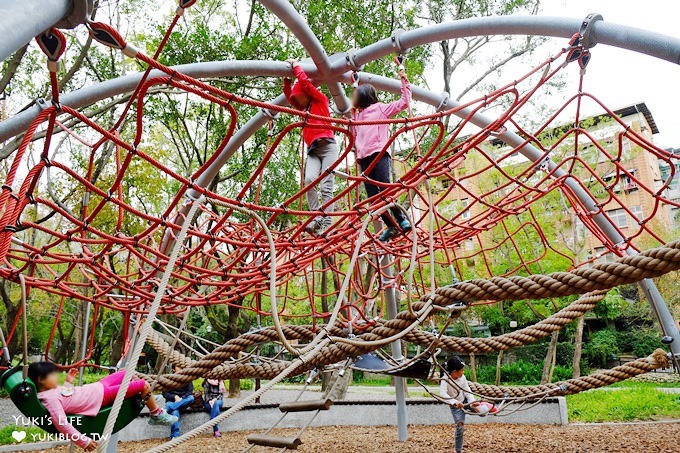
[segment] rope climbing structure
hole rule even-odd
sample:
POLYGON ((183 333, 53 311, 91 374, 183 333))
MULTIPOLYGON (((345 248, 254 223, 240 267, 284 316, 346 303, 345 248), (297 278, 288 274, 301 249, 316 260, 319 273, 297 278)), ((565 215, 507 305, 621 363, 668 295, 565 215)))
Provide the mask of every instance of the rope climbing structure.
MULTIPOLYGON (((265 386, 217 418, 154 450, 166 451, 239 410, 285 378, 346 361, 403 340, 428 352, 489 353, 532 343, 561 329, 593 308, 616 286, 637 283, 658 316, 671 348, 613 369, 556 384, 513 388, 471 384, 473 391, 493 400, 573 393, 605 385, 669 365, 680 355, 680 335, 652 279, 680 269, 680 243, 660 218, 680 204, 667 194, 678 167, 678 156, 656 146, 639 126, 629 124, 587 90, 587 67, 595 42, 627 48, 678 63, 680 41, 604 22, 595 14, 579 20, 532 17, 481 18, 395 34, 383 41, 337 58, 327 57, 317 39, 288 1, 260 1, 291 29, 312 58, 302 65, 317 84, 327 86, 339 115, 327 118, 287 107, 282 96, 268 102, 237 96, 202 79, 219 75, 289 77, 292 70, 287 63, 227 62, 209 68, 203 63, 167 68, 159 58, 192 1, 182 1, 153 57, 139 50, 108 23, 85 22, 93 39, 145 67, 144 72, 63 94, 55 77, 66 38, 54 27, 37 37, 53 84, 50 98, 0 124, 0 139, 20 138, 0 192, 0 278, 27 285, 24 297, 46 295, 60 300, 45 355, 49 359, 53 338, 68 304, 85 302, 92 305, 87 354, 70 366, 90 365, 100 310, 114 310, 123 313, 127 361, 125 380, 106 427, 109 434, 145 342, 182 371, 148 377, 158 390, 176 388, 198 377, 269 379, 265 386), (563 39, 553 54, 500 88, 460 103, 414 86, 411 116, 387 120, 358 122, 348 119, 349 102, 340 83, 371 83, 381 90, 397 92, 398 81, 361 71, 366 63, 397 53, 436 41, 485 33, 547 35, 563 39), (219 109, 223 118, 223 137, 200 167, 185 173, 156 155, 145 139, 153 125, 149 113, 158 89, 219 109), (478 304, 571 297, 571 303, 535 325, 490 338, 463 338, 425 328, 428 321, 443 326, 478 304), (298 187, 273 203, 265 204, 262 197, 282 155, 297 154, 301 131, 312 119, 327 124, 342 145, 338 159, 311 185, 298 187), (371 168, 362 172, 354 162, 352 126, 388 124, 393 132, 381 153, 392 152, 397 180, 382 185, 379 195, 367 199, 361 192, 371 168), (197 307, 235 307, 257 321, 257 327, 218 346, 163 322, 197 307), (538 122, 533 105, 558 77, 576 77, 579 91, 538 122), (402 205, 415 228, 385 244, 377 239, 379 214, 402 205), (645 186, 640 175, 624 164, 633 153, 650 157, 672 169, 655 187, 645 186), (105 127, 82 112, 88 104, 130 92, 112 127, 105 127), (307 191, 329 173, 336 175, 338 189, 320 211, 310 211, 303 200, 307 191), (239 152, 258 163, 248 177, 220 184, 220 169, 239 152), (585 124, 582 112, 586 103, 600 108, 613 140, 604 144, 585 124), (128 175, 141 166, 152 172, 156 186, 130 189, 128 175), (323 235, 310 235, 304 230, 317 215, 328 215, 333 221, 323 235), (78 166, 55 145, 62 136, 86 158, 78 166), (622 195, 632 186, 650 209, 644 213, 627 205, 622 195), (161 207, 139 202, 157 195, 160 184, 174 191, 161 207), (268 138, 264 146, 241 149, 256 132, 266 128, 268 138), (385 290, 392 291, 400 302, 397 315, 388 317, 385 290), (579 253, 574 244, 579 241, 597 241, 597 253, 579 253), (56 180, 72 189, 68 197, 53 197, 56 180), (634 221, 625 229, 611 219, 614 210, 634 221), (279 345, 282 352, 271 357, 260 353, 267 342, 279 345), (99 177, 98 162, 106 160, 110 177, 99 177), (562 228, 580 232, 565 242, 562 228), (196 346, 182 353, 176 345, 196 346), (544 272, 546 262, 559 271, 544 272), (171 332, 173 342, 155 326, 171 332), (238 112, 256 112, 249 119, 238 112)), ((8 342, 16 335, 25 310, 22 306, 6 334, 8 342)))

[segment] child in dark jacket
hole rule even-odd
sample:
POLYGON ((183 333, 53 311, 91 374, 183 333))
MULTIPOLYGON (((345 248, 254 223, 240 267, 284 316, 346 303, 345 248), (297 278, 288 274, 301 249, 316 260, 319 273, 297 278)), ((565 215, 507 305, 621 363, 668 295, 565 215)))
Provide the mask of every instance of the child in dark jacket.
MULTIPOLYGON (((223 405, 223 399, 226 389, 222 380, 214 379, 204 379, 203 386, 204 391, 203 395, 204 405, 205 409, 210 413, 210 419, 213 419, 219 415, 223 405)), ((221 437, 221 434, 219 430, 219 425, 213 425, 213 433, 215 437, 221 437)))
MULTIPOLYGON (((177 417, 177 421, 170 426, 170 438, 180 437, 180 425, 179 421, 181 412, 192 405, 194 401, 193 390, 193 383, 190 382, 179 388, 164 392, 162 395, 166 401, 165 408, 168 414, 177 417)), ((182 369, 176 365, 173 369, 175 373, 179 373, 182 369)))
MULTIPOLYGON (((302 131, 303 139, 307 147, 307 157, 305 161, 305 186, 309 186, 327 170, 338 158, 338 147, 335 140, 333 131, 327 127, 328 123, 315 119, 308 119, 308 126, 303 127, 302 131)), ((294 86, 289 78, 284 79, 283 91, 290 104, 296 109, 306 111, 312 114, 326 117, 330 117, 329 100, 320 90, 313 85, 304 71, 295 60, 289 60, 297 81, 294 86)), ((334 196, 334 174, 328 174, 320 182, 321 201, 316 187, 312 187, 305 193, 310 211, 319 211, 322 205, 326 204, 334 196)), ((331 225, 331 217, 324 215, 317 215, 313 221, 306 227, 307 231, 313 234, 321 234, 331 225)), ((325 208, 325 212, 332 212, 334 206, 330 205, 325 208)))

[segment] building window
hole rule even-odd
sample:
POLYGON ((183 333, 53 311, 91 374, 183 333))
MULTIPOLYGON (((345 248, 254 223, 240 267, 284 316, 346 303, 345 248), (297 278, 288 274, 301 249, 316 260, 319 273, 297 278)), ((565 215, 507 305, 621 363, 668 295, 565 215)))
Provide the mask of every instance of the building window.
POLYGON ((469 219, 470 217, 470 212, 468 208, 469 204, 469 200, 466 198, 461 200, 462 212, 461 218, 465 220, 469 219))
POLYGON ((676 191, 680 186, 680 166, 676 167, 674 174, 673 174, 671 178, 671 169, 668 165, 660 168, 661 177, 664 185, 667 181, 669 183, 668 188, 671 191, 676 191))
POLYGON ((633 206, 629 208, 631 212, 633 217, 633 223, 637 223, 643 219, 643 214, 641 206, 633 206))
POLYGON ((633 179, 631 178, 635 176, 637 170, 629 170, 630 176, 628 174, 624 174, 622 178, 623 186, 624 184, 624 189, 626 192, 630 192, 638 190, 637 182, 633 179))
POLYGON ((615 226, 616 226, 620 229, 627 228, 627 220, 626 211, 623 209, 615 209, 613 210, 607 210, 607 214, 611 219, 615 226))
POLYGON ((669 185, 669 190, 671 191, 675 191, 679 188, 680 184, 680 175, 677 173, 676 173, 671 181, 669 185))
POLYGON ((625 161, 625 159, 629 159, 631 154, 631 144, 629 139, 627 138, 623 138, 622 141, 622 157, 625 161))

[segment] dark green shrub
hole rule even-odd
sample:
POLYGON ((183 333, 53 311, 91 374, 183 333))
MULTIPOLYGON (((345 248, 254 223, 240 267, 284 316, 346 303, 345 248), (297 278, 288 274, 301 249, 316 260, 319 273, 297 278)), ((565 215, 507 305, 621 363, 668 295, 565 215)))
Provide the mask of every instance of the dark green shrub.
POLYGON ((584 355, 587 359, 590 365, 594 367, 605 367, 608 360, 612 358, 613 355, 618 355, 620 351, 617 342, 617 334, 615 331, 608 329, 603 329, 593 334, 590 338, 584 345, 584 355))
MULTIPOLYGON (((534 385, 539 384, 542 376, 543 366, 543 361, 536 363, 532 363, 520 360, 510 364, 506 364, 501 367, 501 383, 513 385, 534 385)), ((478 382, 482 383, 491 384, 495 383, 496 369, 494 365, 483 366, 478 368, 477 373, 478 382)), ((572 371, 571 367, 557 365, 553 373, 553 382, 565 380, 572 377, 572 371)))
POLYGON ((629 332, 631 348, 632 353, 639 357, 645 357, 651 354, 653 351, 661 346, 661 335, 657 330, 649 329, 641 329, 636 332, 629 332))

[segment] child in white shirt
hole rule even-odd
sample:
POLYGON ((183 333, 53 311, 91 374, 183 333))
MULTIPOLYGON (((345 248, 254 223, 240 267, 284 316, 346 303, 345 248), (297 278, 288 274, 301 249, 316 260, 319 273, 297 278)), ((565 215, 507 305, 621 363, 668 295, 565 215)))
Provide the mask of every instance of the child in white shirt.
POLYGON ((462 408, 467 405, 474 405, 475 398, 472 394, 467 380, 464 374, 465 364, 460 357, 454 356, 444 364, 444 368, 450 379, 443 375, 440 383, 440 396, 449 404, 456 428, 454 441, 455 445, 455 453, 462 453, 463 449, 463 442, 465 426, 465 413, 462 408))

